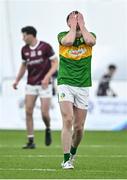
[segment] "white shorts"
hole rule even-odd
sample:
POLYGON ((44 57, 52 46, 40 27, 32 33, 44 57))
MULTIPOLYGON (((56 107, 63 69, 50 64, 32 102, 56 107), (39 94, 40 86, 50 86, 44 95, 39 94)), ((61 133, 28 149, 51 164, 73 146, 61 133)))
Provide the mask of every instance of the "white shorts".
POLYGON ((26 95, 36 95, 40 97, 41 98, 51 98, 52 96, 52 85, 50 84, 49 83, 48 88, 44 89, 43 88, 41 85, 31 85, 27 84, 26 87, 26 95))
POLYGON ((68 101, 73 103, 75 107, 76 106, 77 108, 84 109, 88 109, 88 104, 89 92, 89 88, 87 87, 76 87, 68 85, 58 85, 58 100, 59 102, 68 101))

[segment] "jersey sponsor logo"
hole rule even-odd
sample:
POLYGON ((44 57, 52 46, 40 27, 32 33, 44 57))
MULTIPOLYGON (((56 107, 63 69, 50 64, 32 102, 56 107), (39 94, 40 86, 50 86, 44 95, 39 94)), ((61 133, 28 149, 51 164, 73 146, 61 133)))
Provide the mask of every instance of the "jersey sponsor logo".
POLYGON ((83 44, 77 47, 75 46, 66 46, 60 45, 59 51, 60 55, 64 57, 65 58, 73 60, 77 60, 84 59, 92 55, 92 47, 89 46, 85 44, 83 44))
POLYGON ((36 55, 36 51, 31 51, 30 57, 35 57, 36 55))
POLYGON ((29 65, 41 64, 43 61, 43 60, 41 57, 40 59, 37 59, 30 61, 28 58, 27 63, 29 65))
POLYGON ((68 50, 68 53, 73 56, 79 56, 86 53, 87 50, 84 48, 79 48, 81 49, 73 50, 74 49, 68 50))

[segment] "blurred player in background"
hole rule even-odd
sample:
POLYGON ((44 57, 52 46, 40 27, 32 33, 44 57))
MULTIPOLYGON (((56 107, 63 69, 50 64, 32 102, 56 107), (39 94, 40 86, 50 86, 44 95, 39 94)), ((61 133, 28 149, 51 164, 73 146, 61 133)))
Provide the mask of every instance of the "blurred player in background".
POLYGON ((52 76, 52 93, 54 97, 56 94, 56 80, 58 75, 58 71, 56 71, 52 76))
POLYGON ((117 68, 116 67, 116 66, 112 64, 108 66, 108 70, 106 74, 103 75, 99 83, 97 92, 97 96, 112 96, 114 97, 118 95, 114 92, 114 90, 110 87, 110 83, 115 73, 117 68))
POLYGON ((76 153, 78 147, 82 138, 84 130, 84 125, 87 113, 88 106, 89 86, 91 86, 91 64, 92 50, 92 46, 94 46, 96 42, 96 38, 94 33, 90 33, 86 28, 84 19, 82 14, 77 11, 72 11, 67 17, 67 23, 70 29, 68 32, 62 32, 58 34, 59 47, 60 61, 58 76, 58 93, 59 101, 63 122, 63 126, 61 136, 63 148, 64 156, 64 160, 61 165, 63 169, 74 169, 73 163, 76 153), (72 131, 72 126, 73 128, 73 134, 72 131))
POLYGON ((41 107, 42 118, 46 127, 45 134, 45 143, 46 145, 50 145, 52 140, 51 136, 50 123, 50 116, 49 114, 50 102, 52 95, 52 86, 51 81, 52 75, 56 72, 57 66, 57 58, 52 47, 47 43, 42 41, 40 41, 36 38, 37 32, 37 31, 34 27, 30 26, 26 26, 21 29, 21 31, 23 35, 23 39, 26 45, 22 48, 21 52, 22 58, 22 62, 18 73, 14 83, 13 86, 14 89, 17 89, 17 86, 27 70, 28 72, 26 91, 25 102, 26 120, 26 124, 28 136, 28 143, 22 148, 29 149, 35 148, 34 138, 33 123, 33 111, 37 97, 39 96, 40 97, 41 107))

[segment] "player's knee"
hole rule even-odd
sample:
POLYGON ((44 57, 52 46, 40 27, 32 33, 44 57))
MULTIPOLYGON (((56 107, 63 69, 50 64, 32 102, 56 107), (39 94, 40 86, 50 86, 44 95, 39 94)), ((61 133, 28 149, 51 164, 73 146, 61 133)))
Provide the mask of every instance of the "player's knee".
POLYGON ((43 119, 45 119, 49 117, 49 112, 47 111, 42 111, 42 115, 43 119))
POLYGON ((74 116, 68 115, 64 117, 64 126, 67 128, 71 128, 72 127, 73 117, 74 116))
POLYGON ((65 127, 68 129, 70 129, 72 126, 72 121, 68 119, 68 120, 65 121, 64 126, 65 127))
POLYGON ((83 131, 83 128, 78 128, 74 130, 74 132, 78 137, 82 137, 84 129, 83 131))
POLYGON ((74 126, 74 131, 78 134, 82 134, 82 133, 84 129, 84 128, 83 124, 79 124, 74 126))
POLYGON ((28 116, 32 116, 33 113, 33 109, 31 108, 26 108, 26 115, 28 116))

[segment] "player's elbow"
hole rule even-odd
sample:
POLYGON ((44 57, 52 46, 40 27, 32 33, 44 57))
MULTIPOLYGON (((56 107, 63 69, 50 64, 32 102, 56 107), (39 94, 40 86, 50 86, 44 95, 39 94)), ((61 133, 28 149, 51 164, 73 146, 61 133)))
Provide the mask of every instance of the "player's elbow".
POLYGON ((88 40, 87 39, 86 44, 90 46, 94 46, 96 43, 96 41, 94 40, 88 40))

